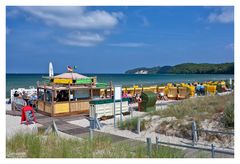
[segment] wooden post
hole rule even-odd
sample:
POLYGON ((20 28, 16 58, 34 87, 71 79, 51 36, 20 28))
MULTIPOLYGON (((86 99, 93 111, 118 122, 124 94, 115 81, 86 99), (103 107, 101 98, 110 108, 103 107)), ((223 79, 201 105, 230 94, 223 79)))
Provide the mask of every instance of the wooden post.
POLYGON ((104 92, 104 96, 106 99, 107 95, 107 89, 105 89, 104 92))
POLYGON ((92 83, 91 86, 90 93, 91 99, 93 99, 93 94, 92 83))
POLYGON ((70 82, 68 85, 68 89, 69 99, 68 103, 69 101, 69 113, 71 113, 71 105, 70 92, 70 82))
POLYGON ((37 109, 38 111, 38 107, 39 97, 39 85, 37 83, 37 109))
POLYGON ((52 100, 51 104, 52 112, 51 110, 53 116, 54 113, 54 101, 55 93, 54 95, 55 92, 54 85, 52 85, 52 100))
POLYGON ((112 98, 112 81, 110 81, 110 98, 112 98))
POLYGON ((46 100, 46 84, 44 82, 44 100, 42 101, 44 101, 43 105, 44 103, 44 107, 43 111, 45 112, 45 108, 46 100))

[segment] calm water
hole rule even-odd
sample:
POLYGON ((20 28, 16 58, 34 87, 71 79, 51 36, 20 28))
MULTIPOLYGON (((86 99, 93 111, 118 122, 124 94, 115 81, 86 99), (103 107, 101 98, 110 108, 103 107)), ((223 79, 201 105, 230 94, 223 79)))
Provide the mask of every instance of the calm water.
MULTIPOLYGON (((197 82, 212 80, 225 80, 230 78, 234 79, 234 75, 219 74, 215 75, 209 74, 157 74, 153 75, 145 74, 147 75, 135 74, 132 75, 128 74, 85 74, 83 75, 90 76, 97 76, 97 81, 100 82, 104 82, 109 83, 107 82, 111 81, 116 85, 126 85, 130 86, 135 85, 152 85, 165 83, 170 82, 190 82, 199 81, 197 82)), ((36 82, 38 81, 42 81, 42 76, 49 76, 46 74, 7 74, 6 77, 6 96, 9 97, 10 91, 10 89, 15 88, 29 88, 27 87, 32 86, 36 87, 36 82)))

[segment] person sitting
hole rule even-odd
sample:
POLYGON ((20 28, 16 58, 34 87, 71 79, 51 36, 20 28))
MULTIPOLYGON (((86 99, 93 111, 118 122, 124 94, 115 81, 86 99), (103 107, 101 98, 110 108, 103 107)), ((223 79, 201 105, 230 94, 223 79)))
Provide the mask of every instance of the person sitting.
POLYGON ((127 98, 129 98, 129 102, 132 103, 133 102, 133 98, 131 94, 130 95, 130 91, 128 91, 127 98))
POLYGON ((14 97, 19 97, 19 95, 18 91, 15 91, 14 93, 14 97))
POLYGON ((28 104, 29 97, 28 96, 26 92, 24 90, 22 93, 22 97, 27 103, 28 104))
POLYGON ((37 95, 35 93, 31 95, 30 98, 27 103, 32 107, 36 107, 37 95))
POLYGON ((201 87, 202 86, 198 83, 197 82, 196 88, 196 92, 198 96, 199 96, 201 92, 200 93, 201 87))
POLYGON ((205 95, 205 88, 203 84, 201 82, 200 89, 200 93, 201 95, 205 95))
POLYGON ((222 85, 222 91, 225 92, 229 90, 226 86, 227 85, 222 85))
POLYGON ((159 95, 159 99, 162 100, 168 101, 168 97, 166 95, 165 96, 163 92, 160 92, 159 95))
POLYGON ((137 93, 135 95, 134 103, 139 101, 140 97, 140 95, 141 94, 137 93))
POLYGON ((124 98, 128 98, 128 97, 127 93, 122 92, 122 97, 124 98))
POLYGON ((105 94, 103 94, 100 96, 103 100, 105 98, 105 94))

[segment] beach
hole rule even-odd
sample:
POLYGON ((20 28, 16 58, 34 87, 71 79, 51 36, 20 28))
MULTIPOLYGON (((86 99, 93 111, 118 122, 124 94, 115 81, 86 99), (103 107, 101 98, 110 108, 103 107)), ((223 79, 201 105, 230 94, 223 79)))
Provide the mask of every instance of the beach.
MULTIPOLYGON (((170 121, 174 118, 162 118, 158 116, 150 116, 145 112, 137 112, 137 103, 130 105, 130 108, 134 108, 135 110, 132 115, 134 117, 140 117, 143 119, 147 120, 151 119, 151 126, 147 129, 140 132, 140 134, 132 131, 126 130, 122 130, 114 127, 114 119, 112 118, 105 120, 100 121, 104 128, 99 129, 95 129, 94 132, 105 133, 109 135, 113 135, 130 139, 137 141, 146 142, 146 138, 149 137, 154 145, 156 137, 158 137, 164 142, 178 144, 191 144, 193 140, 185 139, 180 137, 174 136, 169 136, 162 134, 156 133, 155 129, 157 125, 161 122, 166 121, 170 121)), ((26 133, 37 133, 37 128, 41 128, 43 125, 39 124, 26 126, 20 124, 20 116, 13 116, 7 115, 6 118, 7 122, 6 127, 7 125, 7 139, 17 133, 24 131, 26 133)), ((88 119, 83 117, 84 118, 73 120, 66 121, 70 125, 88 129, 90 125, 88 119)), ((177 104, 182 101, 170 100, 168 101, 158 101, 156 111, 165 110, 167 106, 177 104)), ((214 142, 215 146, 220 150, 229 151, 231 152, 234 148, 234 144, 230 143, 227 147, 219 142, 214 142)), ((202 140, 198 142, 198 147, 207 148, 209 147, 209 142, 202 140)), ((59 132, 66 138, 67 136, 71 138, 72 137, 76 137, 81 139, 81 135, 77 136, 65 133, 66 132, 59 132)), ((131 114, 123 116, 123 122, 131 118, 131 114)), ((11 108, 10 104, 6 104, 6 110, 10 110, 11 108)), ((220 96, 231 94, 230 92, 220 94, 220 96)), ((117 123, 120 118, 119 116, 116 117, 117 123)), ((194 97, 193 99, 197 99, 202 97, 194 97)), ((58 126, 58 123, 55 124, 58 126)), ((82 136, 89 135, 87 134, 82 136)), ((182 149, 185 150, 185 148, 182 149)))

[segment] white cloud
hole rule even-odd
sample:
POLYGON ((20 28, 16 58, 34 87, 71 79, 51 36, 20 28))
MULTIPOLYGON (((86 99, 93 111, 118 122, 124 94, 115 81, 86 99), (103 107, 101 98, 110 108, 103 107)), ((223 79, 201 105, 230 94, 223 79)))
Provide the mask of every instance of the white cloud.
POLYGON ((234 21, 234 12, 233 7, 223 7, 219 10, 221 11, 215 11, 211 13, 210 14, 208 17, 208 21, 212 23, 213 22, 226 23, 230 23, 234 21))
POLYGON ((66 37, 64 38, 59 38, 58 41, 63 44, 73 46, 88 47, 93 46, 103 41, 104 41, 104 37, 101 35, 97 33, 92 33, 86 32, 88 33, 79 32, 75 32, 73 33, 72 33, 66 37))
POLYGON ((16 9, 24 12, 23 16, 24 15, 27 21, 36 22, 44 22, 48 26, 52 28, 59 28, 63 29, 62 33, 58 32, 54 34, 58 42, 65 45, 87 47, 94 46, 104 41, 106 36, 110 35, 113 29, 120 21, 124 16, 122 12, 109 12, 102 10, 88 10, 87 7, 79 7, 75 6, 69 7, 70 6, 64 7, 38 7, 20 7, 16 9))
POLYGON ((149 46, 149 44, 136 42, 127 42, 125 43, 114 43, 108 44, 109 46, 124 47, 128 47, 135 48, 140 47, 149 46))
POLYGON ((33 16, 47 23, 45 24, 58 26, 66 28, 85 29, 101 29, 112 28, 117 25, 119 21, 123 16, 124 15, 120 12, 116 12, 110 13, 102 10, 88 11, 87 11, 85 7, 21 7, 22 10, 29 13, 33 16))

